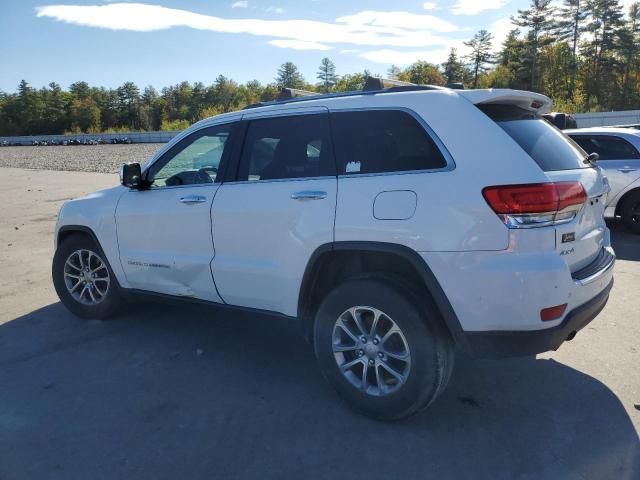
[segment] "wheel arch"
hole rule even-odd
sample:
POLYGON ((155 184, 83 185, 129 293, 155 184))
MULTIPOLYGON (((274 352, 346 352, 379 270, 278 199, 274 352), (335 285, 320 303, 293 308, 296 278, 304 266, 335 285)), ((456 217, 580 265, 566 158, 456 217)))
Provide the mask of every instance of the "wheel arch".
POLYGON ((317 248, 309 259, 302 279, 298 302, 298 317, 302 331, 306 338, 311 339, 315 312, 322 298, 337 282, 361 273, 387 273, 400 274, 419 285, 430 296, 441 315, 447 329, 456 343, 460 344, 464 342, 461 326, 456 314, 440 284, 425 260, 417 252, 406 246, 392 243, 368 241, 345 241, 325 244, 317 248))
POLYGON ((97 246, 102 252, 104 255, 104 251, 94 231, 90 228, 86 226, 82 225, 65 225, 60 227, 57 233, 56 238, 56 248, 66 239, 73 235, 82 234, 91 238, 95 242, 97 246))

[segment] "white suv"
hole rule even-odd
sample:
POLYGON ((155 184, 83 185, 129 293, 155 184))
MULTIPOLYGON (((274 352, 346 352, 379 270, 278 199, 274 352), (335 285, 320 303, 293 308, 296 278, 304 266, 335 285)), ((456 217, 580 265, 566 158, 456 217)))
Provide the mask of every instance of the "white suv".
POLYGON ((163 148, 143 167, 131 163, 122 168, 122 185, 63 204, 56 229, 53 280, 60 300, 80 317, 106 318, 121 305, 125 293, 138 292, 213 303, 295 317, 305 335, 312 340, 320 369, 343 398, 363 413, 381 419, 403 418, 430 404, 444 388, 452 371, 455 348, 483 357, 530 355, 557 348, 596 316, 608 300, 615 258, 603 214, 608 187, 599 169, 585 160, 586 153, 538 115, 551 107, 549 98, 535 93, 507 90, 454 90, 435 87, 406 86, 280 101, 214 117, 195 124, 163 148))

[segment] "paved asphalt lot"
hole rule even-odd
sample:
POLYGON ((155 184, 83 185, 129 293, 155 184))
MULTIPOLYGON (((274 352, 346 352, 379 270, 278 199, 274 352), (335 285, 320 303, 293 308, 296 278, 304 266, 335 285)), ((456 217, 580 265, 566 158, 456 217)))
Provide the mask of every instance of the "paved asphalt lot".
POLYGON ((460 355, 448 390, 429 410, 404 422, 385 424, 366 419, 343 407, 317 371, 311 349, 281 319, 193 306, 179 307, 148 303, 132 305, 124 315, 110 322, 82 321, 73 317, 58 303, 50 281, 50 263, 55 215, 63 200, 118 182, 115 175, 1 168, 0 177, 0 479, 257 479, 353 479, 476 478, 499 479, 640 479, 640 294, 640 237, 633 237, 614 224, 613 236, 619 260, 616 266, 616 283, 609 305, 597 320, 557 352, 532 358, 480 362, 460 355))

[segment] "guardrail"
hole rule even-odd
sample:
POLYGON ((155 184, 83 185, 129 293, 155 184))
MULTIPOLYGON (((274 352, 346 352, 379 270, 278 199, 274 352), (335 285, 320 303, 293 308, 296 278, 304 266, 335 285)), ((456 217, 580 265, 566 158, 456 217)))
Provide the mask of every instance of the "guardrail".
POLYGON ((61 143, 65 141, 78 140, 82 143, 101 140, 107 143, 111 143, 115 139, 127 138, 133 143, 166 143, 181 132, 177 131, 155 131, 153 132, 134 132, 90 134, 60 135, 13 136, 0 137, 0 144, 7 142, 8 144, 33 145, 34 142, 45 142, 49 143, 54 142, 61 143))
POLYGON ((629 111, 597 112, 587 113, 580 113, 574 114, 579 129, 582 128, 598 126, 628 125, 633 124, 640 124, 640 110, 631 110, 629 111))

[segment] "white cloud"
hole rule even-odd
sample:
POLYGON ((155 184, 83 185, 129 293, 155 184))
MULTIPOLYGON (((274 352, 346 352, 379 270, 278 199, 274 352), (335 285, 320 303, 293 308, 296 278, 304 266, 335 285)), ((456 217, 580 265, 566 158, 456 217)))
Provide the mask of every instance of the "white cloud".
POLYGON ((506 38, 509 32, 517 27, 512 24, 509 18, 502 18, 492 23, 487 30, 493 34, 493 50, 497 52, 506 38))
POLYGON ((323 51, 327 50, 331 50, 331 47, 320 43, 295 40, 272 40, 267 43, 280 48, 286 48, 298 50, 319 50, 323 51))
POLYGON ((408 65, 420 60, 436 64, 439 64, 444 62, 449 52, 448 48, 425 51, 400 51, 389 49, 374 50, 362 53, 360 57, 377 63, 398 65, 399 66, 408 65))
POLYGON ((284 13, 285 10, 283 8, 270 6, 266 10, 266 12, 271 12, 275 13, 280 14, 284 13))
POLYGON ((452 12, 457 15, 475 15, 487 10, 493 10, 502 8, 509 0, 460 0, 452 7, 452 12))
POLYGON ((431 15, 422 15, 399 11, 390 12, 366 11, 338 18, 333 22, 300 20, 229 19, 154 5, 134 3, 113 3, 98 5, 50 5, 37 8, 37 16, 50 18, 70 24, 115 30, 146 32, 169 29, 175 27, 187 27, 200 30, 228 33, 248 34, 282 40, 290 40, 312 44, 344 44, 358 46, 415 48, 441 47, 450 43, 451 39, 439 34, 459 31, 458 27, 447 21, 431 15))
POLYGON ((433 10, 437 8, 437 4, 434 2, 425 2, 423 5, 423 9, 428 10, 433 10))
POLYGON ((250 3, 246 0, 241 0, 234 2, 231 6, 231 8, 248 8, 249 4, 250 3))
POLYGON ((387 12, 379 11, 363 11, 356 14, 347 16, 339 17, 335 22, 356 26, 369 26, 385 28, 397 28, 409 30, 424 30, 428 29, 440 32, 452 32, 458 30, 457 26, 450 22, 432 15, 420 14, 415 14, 403 11, 391 11, 387 12))

